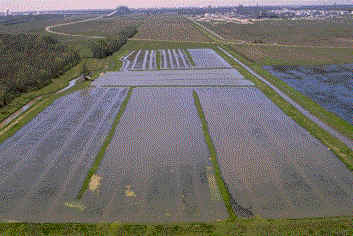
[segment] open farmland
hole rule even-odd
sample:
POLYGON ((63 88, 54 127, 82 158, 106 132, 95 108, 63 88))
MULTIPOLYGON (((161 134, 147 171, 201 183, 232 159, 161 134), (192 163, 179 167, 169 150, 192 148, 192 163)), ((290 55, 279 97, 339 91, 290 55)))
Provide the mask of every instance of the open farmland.
POLYGON ((128 16, 117 16, 108 18, 104 18, 97 20, 93 21, 89 21, 80 23, 61 26, 55 28, 55 31, 70 34, 78 35, 97 36, 116 36, 122 30, 127 27, 133 26, 137 26, 143 23, 144 21, 143 17, 139 15, 130 15, 128 16))
POLYGON ((288 20, 274 20, 258 21, 253 24, 220 23, 218 22, 199 22, 222 36, 228 40, 243 40, 249 42, 257 41, 258 42, 295 45, 318 46, 341 47, 353 47, 353 21, 352 17, 346 17, 346 18, 331 20, 298 20, 294 21, 288 20))
POLYGON ((183 41, 208 42, 212 41, 200 31, 193 26, 191 21, 182 16, 174 15, 153 15, 146 18, 144 24, 138 28, 138 34, 133 38, 140 39, 160 40, 183 41))
POLYGON ((289 85, 310 98, 328 110, 334 113, 351 124, 353 124, 352 116, 353 86, 353 78, 352 74, 353 68, 353 64, 348 64, 344 65, 335 65, 313 66, 266 66, 265 69, 288 84, 289 85))
POLYGON ((111 128, 112 122, 119 109, 120 105, 127 93, 127 88, 96 89, 92 88, 73 93, 57 100, 14 135, 0 145, 0 196, 1 200, 0 209, 0 221, 8 221, 13 220, 31 222, 61 222, 74 220, 73 214, 62 214, 63 209, 69 207, 68 202, 74 199, 81 186, 90 166, 94 160, 107 134, 111 128))
POLYGON ((255 45, 243 44, 241 45, 232 45, 232 48, 237 52, 249 60, 249 61, 263 65, 312 65, 335 64, 343 64, 352 63, 353 48, 325 48, 303 47, 289 47, 270 45, 263 45, 259 44, 255 45))
POLYGON ((306 131, 289 118, 256 88, 202 88, 197 89, 206 118, 209 124, 209 130, 214 142, 223 176, 234 199, 233 206, 237 214, 242 216, 257 215, 269 218, 293 218, 327 216, 351 215, 353 208, 352 200, 353 196, 353 175, 337 157, 323 145, 306 131))
POLYGON ((91 15, 85 15, 32 15, 24 16, 20 15, 16 16, 0 16, 0 33, 9 34, 19 33, 38 32, 43 32, 45 27, 50 25, 57 24, 65 23, 84 19, 89 18, 97 17, 98 15, 91 15))
POLYGON ((88 208, 84 211, 94 220, 133 222, 166 222, 213 221, 226 218, 227 214, 222 198, 217 188, 210 160, 207 146, 204 141, 201 125, 192 97, 192 89, 184 88, 135 88, 126 110, 122 118, 95 178, 99 179, 98 187, 87 191, 82 199, 82 204, 88 208))

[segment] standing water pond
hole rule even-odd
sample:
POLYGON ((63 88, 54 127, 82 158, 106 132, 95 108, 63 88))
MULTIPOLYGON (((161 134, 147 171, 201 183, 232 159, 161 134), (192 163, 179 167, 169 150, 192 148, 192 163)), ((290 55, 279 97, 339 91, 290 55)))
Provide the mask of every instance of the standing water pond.
POLYGON ((274 75, 282 80, 303 94, 311 98, 311 99, 325 108, 329 111, 334 113, 351 124, 353 124, 352 118, 353 86, 353 78, 352 74, 353 70, 353 64, 347 64, 345 65, 339 65, 307 66, 265 66, 264 68, 274 75))

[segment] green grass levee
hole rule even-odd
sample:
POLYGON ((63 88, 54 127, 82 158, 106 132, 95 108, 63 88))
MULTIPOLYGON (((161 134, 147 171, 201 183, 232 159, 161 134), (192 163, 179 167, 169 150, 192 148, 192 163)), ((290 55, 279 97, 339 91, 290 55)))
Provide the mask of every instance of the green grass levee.
POLYGON ((190 62, 192 66, 195 66, 195 63, 190 53, 187 49, 183 49, 183 50, 185 53, 185 54, 190 62))
POLYGON ((161 68, 161 54, 159 50, 156 50, 156 59, 157 69, 160 70, 161 68))
POLYGON ((95 174, 99 167, 104 157, 105 152, 109 145, 114 135, 116 128, 119 123, 121 117, 126 109, 128 103, 133 91, 133 87, 130 87, 127 95, 125 99, 121 105, 118 113, 115 119, 111 129, 105 140, 92 165, 88 172, 88 173, 83 183, 81 188, 76 197, 76 198, 80 200, 87 189, 89 185, 92 176, 95 174))
POLYGON ((205 138, 205 141, 208 147, 210 154, 210 156, 213 167, 215 174, 216 182, 225 204, 229 217, 230 220, 234 220, 236 217, 236 215, 233 209, 231 202, 231 195, 222 177, 222 173, 217 160, 217 153, 211 137, 209 133, 209 131, 208 124, 203 111, 202 108, 197 92, 194 89, 193 94, 194 102, 198 112, 200 120, 201 120, 203 133, 205 138))

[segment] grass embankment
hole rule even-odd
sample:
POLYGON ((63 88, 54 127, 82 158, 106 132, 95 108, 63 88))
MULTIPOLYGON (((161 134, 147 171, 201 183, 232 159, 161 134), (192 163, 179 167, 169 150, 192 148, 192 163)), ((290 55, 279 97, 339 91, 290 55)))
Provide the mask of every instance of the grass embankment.
POLYGON ((241 55, 241 54, 234 52, 234 48, 228 46, 223 47, 229 50, 227 51, 231 53, 242 62, 251 68, 256 72, 268 80, 272 84, 288 95, 292 99, 299 104, 304 108, 309 111, 315 116, 328 125, 335 129, 342 134, 349 138, 353 139, 353 126, 346 121, 339 117, 333 113, 328 111, 308 97, 302 94, 296 90, 285 83, 285 82, 271 74, 271 73, 262 68, 262 65, 256 64, 258 63, 251 62, 241 55))
MULTIPOLYGON (((347 166, 347 168, 353 171, 353 151, 338 139, 334 137, 324 130, 311 120, 309 119, 287 102, 279 95, 264 83, 258 79, 237 63, 226 55, 220 50, 217 48, 214 49, 229 63, 241 73, 244 77, 249 79, 270 99, 286 114, 294 120, 298 124, 304 128, 312 135, 319 140, 331 150, 335 153, 338 158, 347 166)), ((238 55, 226 47, 224 47, 229 53, 238 58, 238 55)))
POLYGON ((106 236, 140 236, 144 235, 153 236, 213 236, 248 235, 271 235, 275 236, 290 235, 294 236, 301 235, 352 235, 352 217, 335 217, 331 218, 321 218, 303 219, 287 220, 283 219, 267 220, 258 218, 248 219, 237 219, 233 222, 206 223, 172 224, 122 224, 118 222, 108 223, 86 224, 73 223, 55 224, 14 223, 0 224, 0 234, 4 236, 60 236, 77 236, 82 235, 89 236, 93 235, 106 236))
POLYGON ((130 87, 127 95, 120 107, 119 111, 115 119, 111 129, 109 133, 106 137, 102 146, 96 157, 94 162, 89 170, 87 175, 83 183, 81 188, 76 197, 79 201, 80 200, 87 189, 89 185, 92 176, 95 174, 99 167, 102 160, 103 160, 105 152, 109 145, 115 133, 116 128, 119 123, 121 117, 126 109, 126 107, 131 96, 133 91, 133 87, 130 87))
POLYGON ((156 59, 157 69, 160 70, 161 68, 161 54, 159 50, 156 50, 156 59))
POLYGON ((209 133, 209 131, 208 124, 203 111, 197 92, 194 89, 193 94, 194 102, 198 112, 199 117, 201 121, 203 133, 205 138, 205 141, 208 147, 210 155, 211 160, 215 174, 216 182, 217 180, 217 185, 221 194, 227 210, 229 217, 230 220, 234 220, 236 217, 235 213, 232 207, 231 200, 231 195, 222 177, 222 173, 217 160, 217 153, 211 137, 209 133))
POLYGON ((184 52, 192 66, 195 66, 195 63, 190 53, 187 49, 183 49, 184 52))

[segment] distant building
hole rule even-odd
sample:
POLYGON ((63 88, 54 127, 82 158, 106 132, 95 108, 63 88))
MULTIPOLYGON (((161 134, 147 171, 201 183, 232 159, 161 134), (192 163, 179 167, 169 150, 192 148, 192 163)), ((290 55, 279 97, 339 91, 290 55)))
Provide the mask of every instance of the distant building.
POLYGON ((11 13, 9 9, 6 9, 5 12, 5 16, 7 16, 11 15, 11 13))

